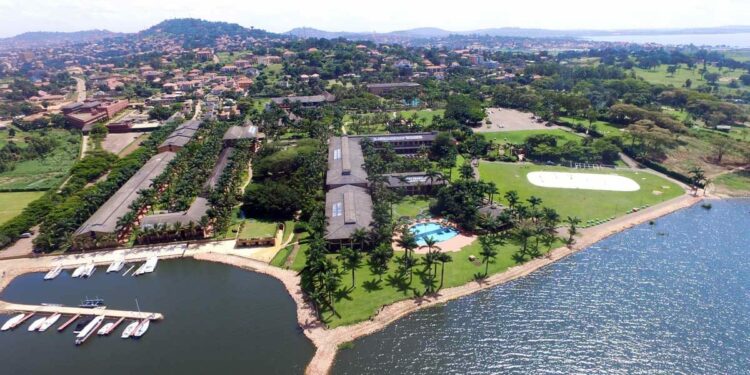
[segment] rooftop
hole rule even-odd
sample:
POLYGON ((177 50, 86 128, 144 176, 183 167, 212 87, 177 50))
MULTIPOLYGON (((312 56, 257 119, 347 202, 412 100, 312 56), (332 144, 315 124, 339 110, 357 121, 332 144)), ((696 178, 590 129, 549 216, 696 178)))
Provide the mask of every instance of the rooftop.
POLYGON ((191 222, 197 226, 203 216, 205 216, 209 208, 209 203, 205 198, 197 197, 186 211, 152 215, 144 217, 141 223, 141 228, 154 228, 158 226, 162 226, 172 227, 175 223, 179 223, 183 226, 187 226, 191 222))
POLYGON ((359 143, 359 139, 346 136, 340 137, 332 137, 329 141, 329 145, 328 168, 326 178, 326 185, 367 184, 367 174, 363 167, 364 163, 364 157, 359 143))
POLYGON ((372 200, 367 190, 360 187, 350 185, 346 185, 331 190, 326 193, 326 201, 325 208, 328 221, 325 239, 331 240, 349 239, 354 231, 361 228, 368 229, 372 221, 372 200))
POLYGON ((169 162, 175 157, 175 153, 171 152, 166 152, 155 155, 150 159, 111 197, 75 232, 75 235, 80 235, 91 232, 108 233, 115 233, 117 229, 117 221, 128 212, 130 211, 130 205, 137 197, 140 191, 150 187, 153 179, 160 175, 165 169, 169 162))

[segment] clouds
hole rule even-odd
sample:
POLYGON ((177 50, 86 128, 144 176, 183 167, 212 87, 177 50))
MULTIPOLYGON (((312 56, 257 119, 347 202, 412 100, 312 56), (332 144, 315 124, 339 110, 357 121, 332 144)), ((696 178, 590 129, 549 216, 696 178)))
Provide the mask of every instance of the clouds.
POLYGON ((166 18, 192 17, 233 22, 277 32, 286 31, 294 27, 305 26, 335 31, 388 31, 418 27, 438 27, 451 30, 469 30, 493 27, 525 27, 571 29, 660 28, 713 26, 747 24, 746 15, 750 13, 750 2, 741 0, 633 0, 616 2, 600 0, 493 0, 464 0, 451 2, 394 0, 361 1, 345 0, 287 0, 265 1, 195 0, 131 0, 123 1, 101 0, 0 0, 0 36, 9 36, 28 31, 72 31, 96 28, 127 32, 142 30, 166 18))

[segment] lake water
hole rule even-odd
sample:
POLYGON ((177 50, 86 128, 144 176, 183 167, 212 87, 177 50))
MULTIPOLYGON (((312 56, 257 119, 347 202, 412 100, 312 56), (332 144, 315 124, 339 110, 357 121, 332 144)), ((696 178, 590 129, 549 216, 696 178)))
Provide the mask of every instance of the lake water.
POLYGON ((519 280, 409 315, 379 333, 356 340, 354 348, 340 351, 333 373, 338 374, 572 374, 652 374, 656 373, 711 374, 750 374, 750 200, 713 202, 713 209, 707 210, 697 206, 660 219, 652 226, 645 224, 611 237, 585 250, 519 280))
POLYGON ((693 44, 697 46, 725 46, 743 48, 750 47, 750 33, 728 33, 726 34, 682 34, 660 35, 619 35, 597 36, 583 37, 586 39, 598 41, 613 42, 627 42, 643 44, 646 43, 656 43, 664 45, 686 45, 693 44))
MULTIPOLYGON (((135 297, 143 310, 163 313, 166 319, 152 324, 141 340, 124 340, 119 337, 125 325, 121 325, 114 334, 108 337, 93 336, 81 347, 74 346, 73 324, 60 334, 55 329, 66 320, 62 318, 45 333, 29 333, 26 328, 34 318, 12 332, 0 332, 0 372, 6 374, 189 374, 227 374, 232 373, 283 374, 302 373, 314 353, 314 347, 297 327, 295 304, 280 282, 270 277, 224 265, 187 259, 161 261, 154 273, 136 278, 105 273, 101 267, 90 279, 72 279, 66 272, 53 281, 44 282, 41 274, 28 274, 15 279, 0 295, 6 301, 38 304, 43 302, 77 306, 85 296, 103 298, 110 309, 136 310, 135 297)), ((0 316, 3 323, 9 316, 0 316)))

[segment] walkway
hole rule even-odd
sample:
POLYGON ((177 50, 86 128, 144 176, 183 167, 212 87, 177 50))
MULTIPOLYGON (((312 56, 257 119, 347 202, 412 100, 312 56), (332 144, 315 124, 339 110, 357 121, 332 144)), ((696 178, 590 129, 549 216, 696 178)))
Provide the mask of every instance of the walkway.
POLYGON ((30 312, 39 313, 46 313, 51 314, 58 313, 66 315, 86 315, 95 316, 102 315, 117 318, 161 320, 165 317, 159 313, 131 311, 103 309, 92 309, 75 307, 36 305, 17 304, 0 301, 0 313, 15 313, 19 312, 26 313, 30 312))

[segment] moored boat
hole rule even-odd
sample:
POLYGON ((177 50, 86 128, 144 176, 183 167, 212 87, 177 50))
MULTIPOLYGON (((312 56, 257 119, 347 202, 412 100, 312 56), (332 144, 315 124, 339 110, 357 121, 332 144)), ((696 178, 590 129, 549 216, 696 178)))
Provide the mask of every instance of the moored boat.
POLYGON ((25 314, 21 313, 12 317, 5 322, 1 328, 0 326, 0 331, 6 331, 13 328, 20 321, 24 318, 25 314))
POLYGON ((44 280, 52 280, 56 278, 61 272, 63 268, 62 267, 61 265, 58 265, 47 273, 44 277, 44 280))
POLYGON ((81 277, 86 267, 86 265, 82 265, 78 267, 73 271, 72 276, 73 278, 77 278, 81 277))
POLYGON ((113 322, 109 322, 105 324, 104 324, 101 329, 96 333, 101 336, 108 335, 114 326, 115 323, 113 322))
POLYGON ((47 329, 58 321, 61 316, 61 314, 60 313, 56 313, 46 318, 43 324, 39 327, 39 331, 42 332, 46 331, 47 329))
POLYGON ((133 335, 134 338, 139 338, 143 336, 146 332, 148 329, 150 324, 150 320, 148 319, 143 319, 137 327, 133 335))
POLYGON ((139 323, 139 321, 134 321, 127 325, 123 332, 121 336, 121 338, 125 339, 130 338, 138 327, 139 323))
POLYGON ((158 257, 149 257, 146 262, 136 270, 133 274, 134 276, 138 276, 143 274, 150 273, 154 271, 157 265, 158 261, 158 257))
POLYGON ((81 321, 82 322, 77 323, 74 329, 74 331, 73 333, 77 335, 78 334, 94 319, 88 318, 86 318, 81 321))
POLYGON ((79 305, 79 307, 84 308, 94 308, 103 307, 104 305, 104 300, 101 298, 96 297, 98 298, 96 298, 91 299, 87 298, 79 305))
POLYGON ((44 317, 42 317, 33 321, 29 326, 27 330, 30 332, 37 331, 46 320, 48 318, 44 317))
POLYGON ((99 315, 93 319, 77 334, 75 342, 76 345, 81 345, 91 334, 95 332, 104 319, 104 315, 99 315))
POLYGON ((87 265, 82 274, 82 277, 87 278, 91 276, 95 272, 96 268, 94 264, 90 264, 88 265, 87 265))
POLYGON ((119 272, 123 267, 125 263, 124 260, 120 259, 116 260, 108 267, 106 272, 108 273, 113 272, 119 272))

